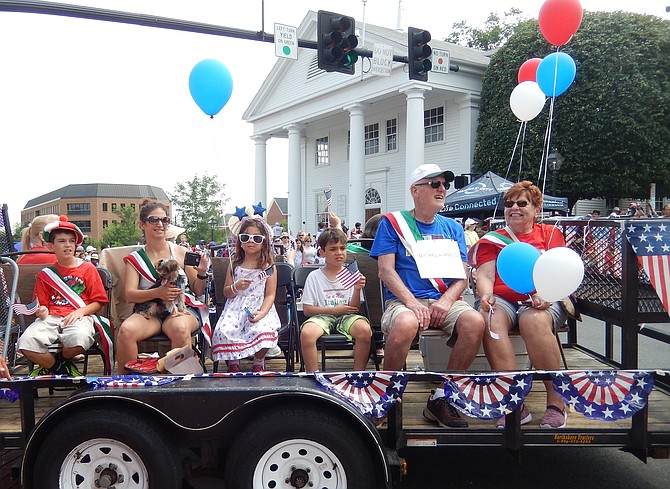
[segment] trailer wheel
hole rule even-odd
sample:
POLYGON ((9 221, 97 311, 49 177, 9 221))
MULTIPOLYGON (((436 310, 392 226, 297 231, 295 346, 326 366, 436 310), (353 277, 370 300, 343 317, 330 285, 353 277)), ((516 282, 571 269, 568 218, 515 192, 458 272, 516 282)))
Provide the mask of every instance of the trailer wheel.
POLYGON ((330 414, 313 409, 279 409, 271 414, 264 413, 240 433, 230 450, 225 469, 226 488, 262 488, 299 487, 326 489, 342 489, 348 487, 374 488, 374 468, 370 457, 359 435, 344 421, 330 414))
POLYGON ((142 419, 119 410, 85 410, 55 427, 49 434, 39 449, 33 473, 34 487, 70 489, 105 487, 144 489, 152 488, 171 489, 180 489, 182 485, 181 463, 178 450, 167 442, 155 427, 142 419))

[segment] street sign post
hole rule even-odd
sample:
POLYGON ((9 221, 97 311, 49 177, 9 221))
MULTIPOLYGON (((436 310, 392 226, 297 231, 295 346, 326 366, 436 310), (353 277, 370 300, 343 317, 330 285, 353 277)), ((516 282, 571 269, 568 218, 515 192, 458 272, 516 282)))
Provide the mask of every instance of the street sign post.
POLYGON ((274 23, 275 35, 274 34, 275 53, 277 57, 297 60, 298 56, 298 43, 297 30, 295 27, 274 23))

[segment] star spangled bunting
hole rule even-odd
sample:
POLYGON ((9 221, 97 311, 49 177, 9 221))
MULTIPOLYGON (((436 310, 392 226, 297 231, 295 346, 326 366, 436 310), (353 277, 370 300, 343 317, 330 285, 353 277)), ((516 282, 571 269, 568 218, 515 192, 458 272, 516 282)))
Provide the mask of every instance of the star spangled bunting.
POLYGON ((167 384, 179 379, 181 377, 165 376, 156 377, 152 376, 125 375, 121 376, 117 376, 101 378, 88 379, 89 384, 94 388, 113 387, 139 387, 158 386, 167 384))
POLYGON ((450 404, 468 416, 484 419, 495 419, 512 411, 522 404, 532 387, 533 373, 522 373, 505 374, 451 375, 445 376, 445 382, 444 387, 445 395, 450 404))
POLYGON ((18 303, 12 304, 12 308, 15 314, 20 315, 31 315, 35 313, 39 307, 39 302, 37 298, 28 304, 24 304, 18 303))
POLYGON ((333 186, 329 185, 327 190, 324 191, 326 203, 326 207, 329 208, 331 207, 332 203, 332 187, 333 186))
POLYGON ((348 265, 345 265, 341 271, 336 275, 336 277, 344 289, 348 289, 354 286, 360 279, 361 275, 356 261, 354 261, 348 265))
POLYGON ((259 281, 271 276, 274 274, 274 268, 275 267, 271 266, 264 270, 259 273, 258 277, 259 281))
POLYGON ((315 373, 314 376, 317 382, 340 398, 349 402, 365 416, 370 417, 380 418, 386 415, 393 404, 401 398, 408 381, 408 374, 401 372, 366 372, 331 373, 315 373))
POLYGON ((555 391, 576 411, 591 419, 612 421, 630 417, 645 406, 653 387, 653 373, 644 371, 604 370, 600 371, 558 372, 550 373, 555 391))
POLYGON ((643 268, 664 306, 666 312, 670 311, 670 226, 667 221, 660 220, 658 221, 646 221, 635 223, 630 221, 626 223, 625 232, 626 236, 638 258, 639 263, 643 268))
POLYGON ((6 388, 0 388, 0 399, 2 399, 6 400, 11 403, 15 403, 14 402, 19 399, 19 395, 18 391, 12 389, 6 388))

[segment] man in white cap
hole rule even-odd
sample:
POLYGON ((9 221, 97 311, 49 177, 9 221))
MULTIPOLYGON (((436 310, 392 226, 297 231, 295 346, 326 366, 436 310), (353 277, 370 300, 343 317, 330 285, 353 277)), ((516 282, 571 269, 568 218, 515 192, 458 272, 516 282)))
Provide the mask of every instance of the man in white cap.
MULTIPOLYGON (((444 171, 434 164, 424 164, 415 169, 410 178, 410 191, 415 209, 387 214, 381 220, 370 255, 378 259, 379 277, 387 287, 386 308, 380 324, 385 337, 384 370, 402 370, 411 345, 417 343, 420 331, 428 329, 441 329, 448 336, 448 344, 453 347, 448 363, 448 370, 467 370, 480 347, 485 327, 483 317, 460 297, 466 287, 467 256, 463 228, 456 221, 437 214, 443 207, 447 190, 455 175, 450 171, 444 171), (430 259, 438 255, 438 260, 430 259)), ((442 389, 435 389, 424 410, 425 417, 443 426, 466 428, 468 424, 448 402, 442 389)))
POLYGON ((477 220, 471 218, 467 218, 464 223, 464 231, 467 250, 469 251, 472 246, 479 240, 479 236, 475 230, 476 226, 477 226, 478 222, 477 220))

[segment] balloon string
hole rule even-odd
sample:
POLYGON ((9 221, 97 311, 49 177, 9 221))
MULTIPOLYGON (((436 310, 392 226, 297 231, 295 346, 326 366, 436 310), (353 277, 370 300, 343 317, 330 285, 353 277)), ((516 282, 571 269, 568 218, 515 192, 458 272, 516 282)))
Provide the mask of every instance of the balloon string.
MULTIPOLYGON (((520 125, 512 153, 505 175, 505 179, 508 179, 515 156, 520 140, 524 141, 527 122, 523 120, 520 125)), ((498 209, 498 204, 494 209, 492 218, 495 219, 498 209)), ((520 166, 523 159, 523 143, 522 148, 520 152, 520 166)))

